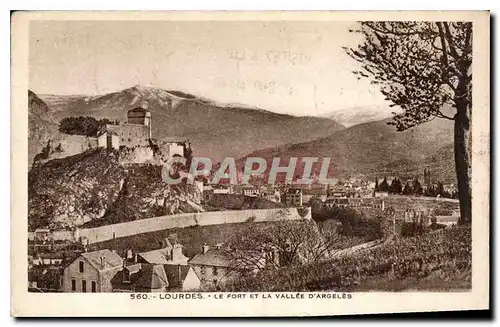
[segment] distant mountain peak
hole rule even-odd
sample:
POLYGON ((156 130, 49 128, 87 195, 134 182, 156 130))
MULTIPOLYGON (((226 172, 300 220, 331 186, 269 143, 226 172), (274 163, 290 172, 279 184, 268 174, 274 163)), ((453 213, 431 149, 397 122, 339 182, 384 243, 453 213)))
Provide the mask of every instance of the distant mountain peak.
POLYGON ((123 90, 120 92, 136 95, 142 96, 147 94, 154 93, 153 89, 155 88, 139 85, 139 84, 123 90))
POLYGON ((324 115, 322 117, 330 118, 346 127, 350 127, 356 125, 369 122, 377 121, 385 119, 389 119, 392 115, 390 111, 386 108, 382 107, 354 107, 350 108, 339 109, 324 115))

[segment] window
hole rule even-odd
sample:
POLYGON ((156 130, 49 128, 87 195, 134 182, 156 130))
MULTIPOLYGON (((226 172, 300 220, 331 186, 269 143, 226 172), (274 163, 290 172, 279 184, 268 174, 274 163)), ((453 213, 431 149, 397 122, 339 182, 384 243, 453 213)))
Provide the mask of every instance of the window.
POLYGON ((82 273, 84 272, 84 263, 85 262, 81 261, 79 263, 79 272, 82 273))
POLYGON ((96 292, 96 283, 97 282, 93 281, 91 283, 91 292, 96 292))
POLYGON ((206 267, 205 266, 201 266, 201 274, 204 275, 206 274, 206 267))
POLYGON ((214 266, 212 269, 212 274, 215 276, 219 275, 218 274, 218 267, 214 266))
POLYGON ((76 280, 72 279, 71 282, 71 289, 72 291, 76 291, 76 280))
POLYGON ((82 292, 86 292, 87 291, 86 286, 86 280, 82 280, 82 292))

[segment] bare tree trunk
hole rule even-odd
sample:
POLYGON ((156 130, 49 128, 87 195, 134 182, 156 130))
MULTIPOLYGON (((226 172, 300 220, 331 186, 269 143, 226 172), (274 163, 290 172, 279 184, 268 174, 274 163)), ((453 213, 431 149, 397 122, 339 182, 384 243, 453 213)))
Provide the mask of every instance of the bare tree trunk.
POLYGON ((471 223, 471 140, 471 109, 467 100, 463 97, 456 101, 457 108, 457 112, 455 116, 454 133, 454 149, 456 170, 458 186, 458 191, 460 206, 460 215, 459 224, 466 224, 471 223))

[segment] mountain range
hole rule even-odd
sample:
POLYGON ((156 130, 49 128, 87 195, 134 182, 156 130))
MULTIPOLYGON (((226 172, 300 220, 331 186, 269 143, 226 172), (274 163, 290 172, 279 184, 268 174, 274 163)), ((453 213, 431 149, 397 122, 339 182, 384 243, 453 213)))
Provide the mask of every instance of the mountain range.
MULTIPOLYGON (((403 176, 412 178, 421 175, 424 167, 430 168, 436 179, 454 183, 455 177, 453 154, 453 124, 445 120, 434 120, 402 132, 397 132, 394 126, 388 125, 389 119, 356 125, 336 132, 326 137, 300 143, 275 147, 252 152, 244 157, 259 157, 266 158, 269 168, 274 157, 281 157, 280 165, 288 164, 289 158, 294 157, 300 158, 305 157, 331 157, 329 176, 333 178, 342 178, 352 175, 363 175, 370 178, 388 176, 403 176)), ((298 164, 296 171, 296 176, 302 176, 303 165, 298 164)), ((320 165, 313 165, 313 173, 319 175, 320 165)))
POLYGON ((254 150, 291 143, 291 144, 323 137, 345 128, 340 124, 328 118, 310 117, 300 117, 276 113, 265 110, 219 104, 213 101, 182 92, 142 86, 136 86, 121 91, 100 96, 72 96, 40 95, 41 99, 52 109, 52 113, 57 120, 71 116, 89 116, 125 121, 127 111, 140 105, 146 105, 152 115, 152 132, 154 138, 163 139, 174 137, 191 140, 192 147, 197 156, 206 156, 217 162, 227 156, 240 157, 254 150))
POLYGON ((384 174, 417 174, 425 167, 435 168, 438 177, 454 182, 453 147, 453 124, 449 121, 437 119, 403 132, 397 132, 395 127, 387 124, 390 120, 382 110, 378 111, 372 108, 354 108, 338 111, 328 117, 335 117, 344 124, 327 117, 302 117, 280 114, 261 109, 232 104, 222 104, 208 99, 183 92, 140 86, 136 86, 121 91, 97 96, 75 95, 37 95, 29 91, 30 160, 52 138, 56 139, 62 135, 57 130, 57 122, 63 118, 73 116, 89 116, 124 121, 128 110, 140 105, 146 105, 152 114, 153 137, 159 139, 181 137, 191 140, 195 156, 205 156, 217 161, 230 156, 241 158, 252 156, 260 156, 268 159, 269 165, 273 157, 302 157, 306 156, 331 157, 331 174, 338 176, 357 174, 379 175, 384 174))
POLYGON ((341 124, 346 127, 351 127, 360 124, 373 121, 377 121, 391 117, 391 113, 386 108, 378 107, 349 107, 351 108, 346 108, 335 110, 323 116, 323 117, 331 119, 341 124))

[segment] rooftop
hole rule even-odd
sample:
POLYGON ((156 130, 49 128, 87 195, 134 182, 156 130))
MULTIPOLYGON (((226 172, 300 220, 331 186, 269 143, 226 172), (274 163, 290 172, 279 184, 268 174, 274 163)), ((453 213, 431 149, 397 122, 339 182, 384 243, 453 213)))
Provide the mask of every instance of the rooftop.
POLYGON ((82 253, 81 256, 85 258, 95 269, 101 270, 110 268, 115 267, 122 266, 123 260, 119 255, 107 249, 102 250, 98 250, 98 251, 82 253), (103 262, 105 266, 104 269, 101 265, 101 258, 103 258, 103 262))
POLYGON ((135 287, 139 287, 149 289, 159 289, 170 286, 163 266, 164 265, 142 265, 141 270, 137 273, 138 277, 134 283, 133 283, 135 287))

